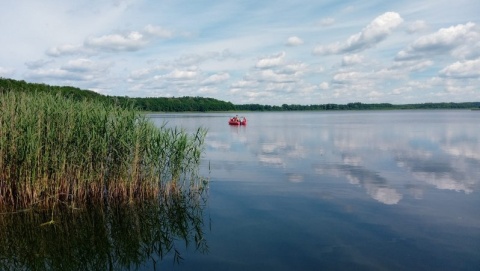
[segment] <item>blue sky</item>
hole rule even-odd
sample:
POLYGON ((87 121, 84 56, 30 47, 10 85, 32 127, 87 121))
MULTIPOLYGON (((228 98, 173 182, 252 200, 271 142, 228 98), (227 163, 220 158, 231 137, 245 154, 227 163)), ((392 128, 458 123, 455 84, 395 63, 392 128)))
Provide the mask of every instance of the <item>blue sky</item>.
POLYGON ((139 97, 166 97, 195 96, 210 97, 239 104, 254 103, 277 105, 285 104, 313 104, 358 102, 371 103, 387 102, 396 104, 434 102, 457 102, 480 101, 480 0, 377 1, 249 1, 120 0, 102 1, 24 0, 16 1, 8 0, 3 2, 0 12, 0 77, 57 85, 67 85, 96 91, 108 95, 139 97))

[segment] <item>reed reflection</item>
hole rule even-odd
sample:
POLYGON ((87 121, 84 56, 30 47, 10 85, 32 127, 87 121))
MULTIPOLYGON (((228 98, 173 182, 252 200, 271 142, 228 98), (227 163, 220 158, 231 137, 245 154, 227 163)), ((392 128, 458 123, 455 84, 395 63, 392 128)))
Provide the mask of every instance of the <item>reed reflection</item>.
POLYGON ((79 209, 63 206, 58 207, 53 211, 30 210, 22 212, 4 214, 0 215, 0 270, 137 270, 147 266, 155 268, 158 263, 166 258, 173 258, 176 264, 183 260, 180 251, 192 247, 200 253, 208 253, 208 248, 204 232, 204 210, 207 198, 206 186, 202 185, 194 189, 182 189, 173 186, 158 200, 117 205, 89 206, 79 209), (47 221, 55 221, 52 223, 44 223, 47 221))

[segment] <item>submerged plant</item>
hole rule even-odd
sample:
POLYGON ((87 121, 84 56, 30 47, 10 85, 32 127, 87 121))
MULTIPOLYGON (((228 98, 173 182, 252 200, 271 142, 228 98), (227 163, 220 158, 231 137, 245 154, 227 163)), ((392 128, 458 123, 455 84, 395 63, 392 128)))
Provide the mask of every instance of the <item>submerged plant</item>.
POLYGON ((168 190, 170 186, 181 187, 188 181, 188 187, 194 186, 198 180, 193 177, 199 163, 206 131, 200 128, 193 135, 175 128, 157 127, 144 116, 132 108, 124 108, 93 101, 75 101, 61 96, 42 93, 25 93, 5 91, 0 97, 0 207, 10 207, 17 209, 35 207, 51 209, 55 204, 81 205, 90 202, 129 202, 150 198, 157 198, 168 190))

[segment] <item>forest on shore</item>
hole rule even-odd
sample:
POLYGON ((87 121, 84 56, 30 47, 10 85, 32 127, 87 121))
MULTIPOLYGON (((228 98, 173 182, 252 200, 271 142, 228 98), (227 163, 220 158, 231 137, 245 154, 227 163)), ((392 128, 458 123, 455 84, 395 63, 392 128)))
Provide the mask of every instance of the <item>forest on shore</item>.
POLYGON ((423 103, 413 104, 369 103, 364 103, 356 102, 344 104, 314 104, 308 105, 288 104, 284 104, 280 106, 272 105, 250 104, 234 104, 212 98, 198 97, 148 97, 144 98, 121 96, 112 96, 104 95, 88 90, 83 90, 75 87, 67 86, 53 86, 45 84, 24 82, 23 80, 17 80, 5 78, 0 78, 0 93, 11 91, 45 93, 49 93, 69 98, 77 101, 86 100, 96 100, 111 105, 118 105, 124 107, 132 107, 140 111, 159 112, 209 112, 232 111, 313 111, 336 110, 392 110, 415 109, 475 109, 480 108, 480 101, 474 102, 423 103))

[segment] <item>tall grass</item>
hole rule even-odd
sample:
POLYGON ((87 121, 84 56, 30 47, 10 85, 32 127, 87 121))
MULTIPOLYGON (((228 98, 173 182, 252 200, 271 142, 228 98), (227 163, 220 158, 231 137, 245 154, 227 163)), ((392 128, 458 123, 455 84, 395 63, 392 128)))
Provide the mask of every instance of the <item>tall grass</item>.
POLYGON ((175 128, 156 127, 147 118, 130 108, 123 108, 92 101, 74 101, 61 96, 41 93, 24 93, 8 91, 0 96, 0 206, 11 206, 15 208, 26 208, 33 205, 49 208, 60 202, 67 202, 73 204, 83 204, 90 201, 98 202, 125 201, 156 197, 174 186, 183 185, 200 160, 206 131, 199 128, 196 133, 190 134, 175 128))

